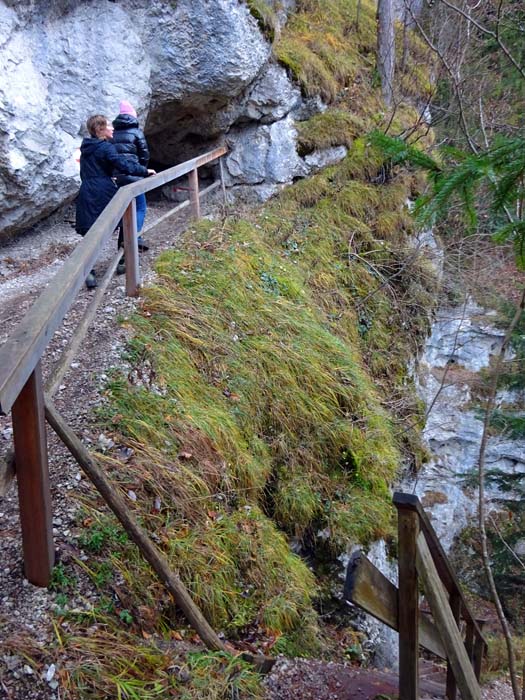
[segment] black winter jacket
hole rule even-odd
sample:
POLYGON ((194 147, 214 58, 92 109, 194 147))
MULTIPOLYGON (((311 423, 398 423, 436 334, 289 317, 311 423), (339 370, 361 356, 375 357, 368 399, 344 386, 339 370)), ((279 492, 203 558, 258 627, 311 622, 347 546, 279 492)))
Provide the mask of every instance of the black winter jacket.
POLYGON ((84 138, 81 145, 80 171, 81 185, 76 204, 76 232, 84 236, 117 191, 117 187, 111 178, 114 170, 117 169, 122 173, 144 177, 147 176, 147 168, 136 161, 120 155, 113 144, 105 140, 94 138, 84 138))
POLYGON ((138 119, 129 114, 119 114, 113 122, 114 132, 112 141, 116 148, 119 154, 123 155, 147 167, 149 160, 149 149, 143 132, 139 127, 138 119))

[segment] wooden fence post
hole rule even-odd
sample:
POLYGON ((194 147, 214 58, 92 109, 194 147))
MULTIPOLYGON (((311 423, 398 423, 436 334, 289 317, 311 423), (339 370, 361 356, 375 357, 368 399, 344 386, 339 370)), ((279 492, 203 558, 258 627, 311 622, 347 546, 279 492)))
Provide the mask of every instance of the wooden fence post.
POLYGON ((466 625, 465 646, 467 653, 473 666, 474 648, 474 641, 475 633, 474 626, 470 621, 466 625))
POLYGON ((134 197, 126 209, 123 218, 123 230, 124 248, 126 272, 126 295, 132 297, 137 296, 140 285, 139 258, 137 236, 136 202, 134 197))
POLYGON ((35 585, 45 587, 49 585, 54 561, 54 546, 52 532, 52 515, 47 454, 47 449, 41 364, 39 360, 12 407, 12 414, 16 469, 24 556, 24 569, 26 578, 35 585))
POLYGON ((190 195, 191 209, 193 218, 198 220, 201 216, 200 211, 200 204, 199 189, 198 172, 197 168, 196 168, 189 172, 189 181, 190 195))
POLYGON ((228 202, 227 198, 225 182, 224 173, 224 169, 222 160, 222 156, 220 159, 219 157, 219 163, 220 179, 223 197, 224 205, 227 206, 228 202))
MULTIPOLYGON (((475 637, 473 652, 473 660, 472 658, 474 672, 478 682, 480 678, 483 658, 485 651, 485 643, 484 639, 476 634, 475 637)), ((486 621, 484 620, 477 619, 476 622, 481 632, 486 621)))
MULTIPOLYGON (((457 692, 457 685, 450 659, 447 659, 446 691, 446 696, 447 700, 456 700, 457 692)), ((452 592, 449 597, 450 608, 455 621, 459 628, 460 623, 461 603, 461 598, 458 592, 452 592)))
POLYGON ((419 652, 419 605, 418 578, 416 568, 416 543, 419 530, 418 514, 414 511, 398 506, 398 558, 399 580, 399 700, 419 700, 419 676, 418 672, 419 652))

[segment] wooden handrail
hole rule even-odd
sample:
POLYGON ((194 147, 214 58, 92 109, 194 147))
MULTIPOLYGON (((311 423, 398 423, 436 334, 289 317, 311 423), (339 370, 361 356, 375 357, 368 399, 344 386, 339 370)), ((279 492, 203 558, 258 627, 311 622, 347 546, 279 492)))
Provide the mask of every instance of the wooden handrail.
POLYGON ((132 201, 138 195, 163 185, 186 174, 194 172, 197 168, 226 154, 228 148, 220 147, 155 175, 123 187, 115 195, 79 244, 0 349, 0 414, 5 414, 9 411, 37 365, 47 345, 64 318, 75 297, 93 266, 103 245, 110 237, 132 201))
POLYGON ((418 497, 411 494, 395 492, 393 501, 398 511, 399 585, 399 598, 400 700, 415 700, 419 699, 418 684, 418 636, 419 626, 418 597, 418 577, 422 584, 436 626, 446 651, 447 669, 446 700, 455 700, 459 688, 463 700, 478 700, 481 696, 479 686, 481 660, 487 646, 477 622, 470 609, 446 554, 418 497), (461 627, 461 617, 466 621, 466 634, 463 642, 461 627), (402 524, 410 524, 407 528, 402 524), (404 618, 407 624, 402 624, 404 618))
POLYGON ((461 607, 460 614, 466 622, 472 626, 475 635, 482 639, 486 645, 486 642, 475 618, 471 611, 447 556, 435 531, 417 495, 395 492, 392 500, 398 510, 403 509, 417 513, 421 529, 433 558, 437 570, 441 580, 450 595, 458 595, 461 601, 461 607))
POLYGON ((455 700, 459 689, 463 700, 480 700, 481 695, 479 685, 482 658, 488 647, 480 629, 483 622, 475 619, 469 607, 443 548, 417 496, 396 492, 393 501, 398 510, 398 589, 360 552, 353 554, 348 565, 343 597, 399 632, 399 700, 419 700, 419 646, 447 660, 446 700, 455 700), (420 609, 420 583, 422 583, 432 618, 428 618, 420 609), (461 625, 461 617, 466 621, 466 630, 461 625))

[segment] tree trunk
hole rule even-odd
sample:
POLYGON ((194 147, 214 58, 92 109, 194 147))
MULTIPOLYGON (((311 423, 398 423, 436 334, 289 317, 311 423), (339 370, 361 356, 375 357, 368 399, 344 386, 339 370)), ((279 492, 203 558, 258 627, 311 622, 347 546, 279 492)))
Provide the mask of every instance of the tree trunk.
POLYGON ((394 23, 394 16, 392 4, 392 0, 378 0, 377 18, 378 20, 377 43, 377 67, 381 83, 383 98, 388 108, 393 105, 393 91, 395 64, 395 46, 394 23))
POLYGON ((405 71, 407 65, 409 49, 409 38, 410 16, 409 10, 411 2, 411 0, 405 0, 406 5, 404 10, 403 21, 403 48, 401 64, 401 71, 405 71))

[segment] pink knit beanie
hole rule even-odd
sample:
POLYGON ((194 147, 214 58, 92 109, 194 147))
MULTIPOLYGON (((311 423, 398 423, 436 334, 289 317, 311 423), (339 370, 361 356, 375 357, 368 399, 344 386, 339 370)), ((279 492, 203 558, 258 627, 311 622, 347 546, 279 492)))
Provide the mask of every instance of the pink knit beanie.
POLYGON ((129 101, 125 100, 120 101, 119 113, 122 114, 129 114, 134 117, 138 116, 137 115, 136 111, 129 101))

